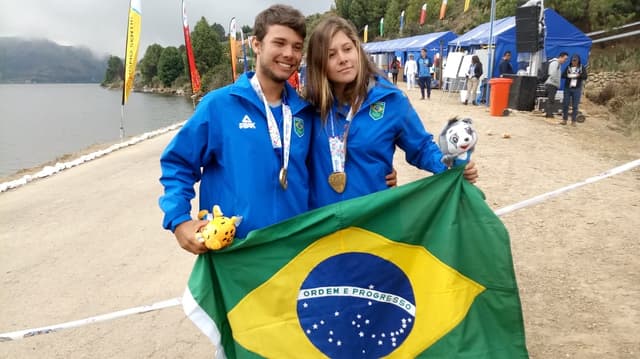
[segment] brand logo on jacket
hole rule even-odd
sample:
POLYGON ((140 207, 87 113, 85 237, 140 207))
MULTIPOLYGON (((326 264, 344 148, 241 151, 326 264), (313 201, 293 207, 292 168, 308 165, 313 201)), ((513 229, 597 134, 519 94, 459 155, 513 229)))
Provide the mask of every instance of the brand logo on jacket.
POLYGON ((239 124, 239 129, 256 129, 256 124, 252 121, 248 115, 245 115, 242 120, 239 124))

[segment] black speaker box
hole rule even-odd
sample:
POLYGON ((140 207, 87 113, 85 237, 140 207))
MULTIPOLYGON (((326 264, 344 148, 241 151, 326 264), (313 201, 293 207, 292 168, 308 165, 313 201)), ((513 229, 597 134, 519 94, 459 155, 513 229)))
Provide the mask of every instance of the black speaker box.
POLYGON ((535 52, 539 50, 539 45, 538 22, 540 10, 539 6, 528 6, 526 7, 520 7, 516 8, 516 44, 517 52, 535 52))
POLYGON ((510 86, 508 108, 524 111, 531 111, 534 109, 537 84, 537 77, 533 76, 519 76, 511 74, 503 76, 514 80, 510 86))

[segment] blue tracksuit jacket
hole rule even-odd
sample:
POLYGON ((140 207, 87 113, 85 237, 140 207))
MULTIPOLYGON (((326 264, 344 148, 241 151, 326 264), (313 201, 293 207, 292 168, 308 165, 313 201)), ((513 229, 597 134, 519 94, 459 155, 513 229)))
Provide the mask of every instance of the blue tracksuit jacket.
MULTIPOLYGON (((214 204, 218 204, 226 216, 239 215, 244 218, 237 230, 236 237, 244 238, 249 231, 273 224, 308 210, 309 178, 306 164, 312 133, 312 123, 313 111, 310 105, 299 97, 289 85, 285 85, 286 98, 293 115, 290 158, 288 168, 288 189, 282 190, 278 178, 282 163, 282 149, 276 149, 272 147, 263 103, 252 88, 249 79, 253 74, 244 74, 233 84, 207 94, 198 105, 195 112, 167 146, 160 159, 162 174, 160 181, 165 189, 165 194, 160 197, 159 204, 165 214, 163 222, 164 228, 174 230, 177 225, 192 218, 190 200, 195 196, 194 184, 199 181, 199 208, 211 211, 214 204)), ((280 106, 273 110, 282 136, 282 112, 280 106)))
MULTIPOLYGON (((340 194, 334 191, 328 184, 328 176, 333 172, 327 137, 331 135, 331 124, 322 122, 318 113, 314 119, 314 129, 309 166, 311 177, 311 192, 310 196, 311 208, 315 208, 343 200, 361 196, 388 188, 383 178, 392 171, 393 156, 397 145, 405 151, 407 162, 419 168, 435 173, 443 172, 447 167, 441 162, 442 154, 431 134, 426 131, 418 115, 405 95, 388 81, 380 77, 376 77, 376 83, 369 91, 368 95, 358 112, 354 115, 347 139, 347 149, 345 169, 347 180, 344 192, 340 194)), ((349 108, 335 109, 334 113, 338 113, 334 127, 341 135, 346 123, 345 119, 349 108)))

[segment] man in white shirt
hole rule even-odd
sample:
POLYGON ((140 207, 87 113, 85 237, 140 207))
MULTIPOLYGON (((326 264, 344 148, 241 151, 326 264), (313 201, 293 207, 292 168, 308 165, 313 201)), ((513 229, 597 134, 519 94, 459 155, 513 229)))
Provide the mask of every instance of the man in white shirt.
POLYGON ((409 55, 409 60, 406 61, 404 68, 404 74, 406 77, 407 86, 407 90, 409 90, 416 86, 415 85, 417 70, 417 64, 415 60, 413 55, 409 55))

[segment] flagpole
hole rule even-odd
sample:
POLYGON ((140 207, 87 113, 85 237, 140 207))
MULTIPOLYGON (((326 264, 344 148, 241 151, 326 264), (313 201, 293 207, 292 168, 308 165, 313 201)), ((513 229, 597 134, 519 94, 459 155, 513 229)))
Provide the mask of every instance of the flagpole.
POLYGON ((491 92, 490 86, 488 82, 491 80, 492 76, 494 56, 494 51, 492 51, 493 41, 493 33, 495 17, 495 13, 496 1, 492 0, 491 3, 490 26, 490 33, 488 51, 488 68, 486 92, 486 99, 485 103, 488 108, 490 105, 490 90, 491 92))

